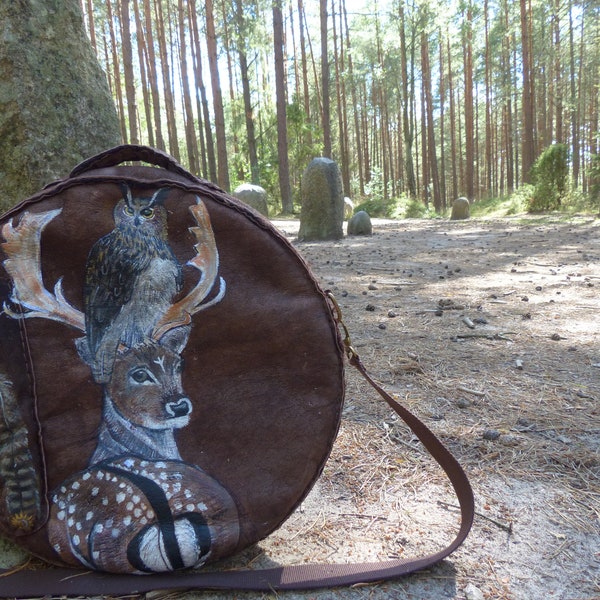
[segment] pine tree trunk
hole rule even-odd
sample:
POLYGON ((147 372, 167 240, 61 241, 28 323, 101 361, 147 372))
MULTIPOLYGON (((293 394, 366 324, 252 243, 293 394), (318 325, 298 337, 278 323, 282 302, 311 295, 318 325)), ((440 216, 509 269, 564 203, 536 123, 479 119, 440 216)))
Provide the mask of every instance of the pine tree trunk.
POLYGON ((289 172, 286 106, 286 85, 284 63, 284 45, 283 22, 281 0, 274 0, 272 9, 273 15, 275 71, 277 123, 277 136, 279 184, 280 189, 283 213, 292 215, 293 209, 289 172))
POLYGON ((253 112, 250 90, 250 85, 248 73, 248 66, 246 53, 245 32, 245 23, 242 0, 235 0, 236 18, 236 24, 238 36, 238 52, 239 64, 245 113, 245 119, 251 176, 251 182, 256 185, 260 185, 260 176, 253 112))
POLYGON ((399 4, 399 26, 401 58, 401 78, 402 94, 401 101, 402 107, 403 131, 405 155, 405 170, 406 184, 410 198, 417 199, 417 188, 413 157, 414 129, 414 117, 412 112, 414 104, 414 78, 413 74, 414 60, 414 36, 411 41, 411 60, 410 79, 409 75, 407 49, 405 32, 406 30, 405 15, 402 1, 399 4))
POLYGON ((111 0, 106 0, 106 6, 109 24, 109 30, 111 55, 113 94, 115 98, 122 138, 125 143, 129 141, 125 115, 123 94, 122 89, 120 71, 120 61, 117 49, 117 44, 111 0))
POLYGON ((147 50, 145 36, 140 13, 138 0, 134 0, 133 4, 136 27, 137 48, 140 73, 140 79, 146 123, 145 131, 149 144, 152 148, 155 144, 154 137, 154 129, 152 113, 150 93, 149 94, 150 85, 148 80, 146 64, 147 64, 147 50))
POLYGON ((184 121, 189 169, 195 174, 199 174, 198 145, 195 132, 194 114, 193 111, 188 75, 186 32, 190 30, 185 27, 186 21, 186 17, 183 0, 178 0, 179 41, 182 89, 184 113, 184 121))
POLYGON ((421 58, 422 72, 426 118, 427 128, 427 136, 426 143, 428 148, 427 153, 428 170, 430 175, 431 185, 431 191, 434 208, 437 213, 441 213, 442 205, 435 138, 435 124, 433 116, 433 104, 430 63, 429 54, 429 41, 424 29, 422 29, 421 38, 421 58))
POLYGON ((330 106, 330 87, 329 83, 330 76, 328 50, 328 19, 327 0, 320 0, 321 49, 321 59, 322 115, 323 141, 324 143, 323 156, 332 159, 331 125, 330 106))
POLYGON ((472 47, 472 6, 470 0, 467 8, 466 17, 464 22, 465 32, 463 42, 465 86, 464 87, 464 114, 465 136, 465 193, 470 202, 475 199, 475 130, 474 125, 473 70, 472 47))
POLYGON ((210 118, 208 101, 203 77, 202 60, 202 56, 198 26, 196 14, 196 4, 195 0, 189 0, 188 5, 188 11, 191 27, 191 35, 192 39, 191 50, 194 68, 194 77, 196 93, 196 100, 199 126, 198 130, 201 147, 201 160, 203 177, 215 182, 217 181, 217 173, 215 151, 210 118))
POLYGON ((440 182, 441 204, 442 211, 446 209, 447 203, 446 176, 446 130, 445 107, 445 98, 446 94, 444 70, 443 41, 443 35, 440 28, 438 31, 439 45, 439 57, 438 66, 440 75, 439 80, 439 86, 440 136, 440 167, 441 173, 440 182))
POLYGON ((156 145, 158 149, 166 150, 162 128, 161 101, 159 90, 158 74, 156 67, 156 59, 154 47, 154 37, 153 33, 151 4, 150 0, 144 0, 145 33, 148 58, 147 64, 152 101, 156 139, 156 145))
MULTIPOLYGON (((338 120, 339 151, 341 172, 344 192, 346 195, 350 195, 350 180, 349 157, 347 146, 347 128, 345 114, 345 91, 343 85, 344 58, 343 41, 338 35, 335 16, 332 18, 333 32, 334 58, 337 108, 338 120)), ((334 0, 332 0, 332 14, 336 15, 334 4, 334 0)), ((341 21, 341 11, 340 13, 340 23, 341 21)))
POLYGON ((348 74, 350 89, 352 108, 353 106, 354 128, 355 142, 356 148, 359 184, 359 195, 365 196, 365 189, 364 185, 365 181, 363 169, 363 152, 361 138, 361 125, 359 115, 359 105, 357 99, 356 84, 353 69, 353 65, 350 39, 348 23, 344 0, 341 0, 344 2, 342 12, 344 19, 344 27, 348 61, 348 74))
POLYGON ((217 182, 224 190, 229 191, 229 186, 230 188, 224 113, 218 66, 218 56, 213 7, 213 0, 206 0, 205 4, 206 16, 206 38, 213 99, 214 117, 217 151, 217 182))
MULTIPOLYGON (((298 13, 301 56, 302 82, 304 111, 307 122, 311 123, 311 111, 308 72, 308 64, 306 52, 305 29, 305 20, 304 9, 302 0, 297 0, 298 13)), ((312 132, 310 128, 307 133, 307 143, 310 147, 312 144, 312 132)))
POLYGON ((137 117, 137 110, 133 64, 133 51, 131 41, 130 21, 129 0, 121 0, 120 5, 121 38, 125 87, 127 106, 127 110, 129 129, 129 139, 132 144, 139 144, 139 139, 137 117))
POLYGON ((165 110, 169 143, 169 151, 176 160, 180 160, 179 145, 177 130, 173 90, 171 80, 169 55, 167 46, 166 31, 162 3, 158 1, 155 5, 155 16, 158 40, 160 62, 162 74, 165 110))
POLYGON ((456 122, 455 93, 453 83, 452 62, 450 44, 450 40, 448 36, 447 40, 448 68, 448 87, 450 115, 450 127, 452 170, 452 200, 456 199, 459 195, 458 190, 459 186, 458 163, 459 157, 457 147, 456 122))
POLYGON ((531 25, 531 7, 530 0, 520 0, 521 37, 522 41, 522 71, 523 75, 522 94, 522 109, 521 154, 521 179, 523 183, 530 182, 531 175, 530 171, 535 159, 534 132, 534 104, 532 58, 530 29, 531 25))

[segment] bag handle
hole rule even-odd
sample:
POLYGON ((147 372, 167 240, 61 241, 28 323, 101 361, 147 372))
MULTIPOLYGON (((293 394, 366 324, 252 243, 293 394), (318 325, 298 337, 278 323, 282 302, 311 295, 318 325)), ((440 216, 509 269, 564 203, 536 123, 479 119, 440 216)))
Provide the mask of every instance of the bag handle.
POLYGON ((184 176, 187 179, 196 182, 201 181, 190 173, 171 156, 165 152, 151 147, 141 145, 129 144, 125 144, 107 150, 87 159, 76 166, 70 173, 71 178, 82 175, 92 170, 116 166, 123 162, 138 161, 145 162, 163 168, 172 173, 184 176))
POLYGON ((432 565, 444 559, 458 548, 468 535, 474 518, 474 497, 468 478, 459 463, 428 427, 393 398, 370 376, 353 347, 339 307, 333 296, 327 292, 336 312, 336 321, 345 334, 343 344, 349 361, 389 406, 410 428, 446 473, 458 498, 461 514, 461 524, 455 539, 445 548, 436 553, 412 560, 400 559, 376 562, 345 564, 319 564, 297 565, 257 570, 209 571, 174 573, 150 575, 119 575, 62 568, 32 571, 24 569, 15 571, 0 571, 0 597, 5 598, 56 595, 74 596, 99 595, 123 595, 161 590, 201 590, 206 589, 268 591, 304 590, 366 583, 394 579, 432 565))

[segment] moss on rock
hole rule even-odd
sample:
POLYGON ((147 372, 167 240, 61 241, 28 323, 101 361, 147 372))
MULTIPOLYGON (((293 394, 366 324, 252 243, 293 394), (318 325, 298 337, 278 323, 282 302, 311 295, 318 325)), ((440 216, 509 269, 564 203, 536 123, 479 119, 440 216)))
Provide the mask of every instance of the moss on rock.
POLYGON ((0 4, 0 21, 3 25, 0 37, 0 208, 4 210, 27 197, 54 179, 65 176, 79 161, 121 142, 117 116, 104 74, 94 54, 84 29, 81 9, 78 0, 22 0, 18 2, 4 2, 0 4))

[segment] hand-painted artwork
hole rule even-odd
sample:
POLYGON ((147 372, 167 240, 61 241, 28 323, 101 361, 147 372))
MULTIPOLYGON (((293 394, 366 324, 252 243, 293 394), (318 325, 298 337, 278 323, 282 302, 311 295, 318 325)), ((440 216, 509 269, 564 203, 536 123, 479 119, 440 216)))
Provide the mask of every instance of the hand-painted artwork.
POLYGON ((30 533, 39 517, 41 511, 40 492, 40 481, 34 466, 32 457, 28 444, 28 429, 19 406, 18 401, 11 382, 4 372, 0 371, 0 480, 2 484, 0 488, 0 495, 3 500, 9 527, 18 535, 30 533))
POLYGON ((175 432, 189 424, 193 403, 182 387, 182 353, 189 339, 193 315, 221 301, 225 293, 225 281, 218 276, 219 257, 207 209, 200 199, 189 208, 194 218, 195 256, 187 263, 201 273, 195 287, 181 299, 177 298, 183 287, 183 269, 167 242, 167 212, 163 203, 170 189, 161 189, 149 196, 135 196, 127 186, 122 185, 122 198, 114 208, 114 229, 93 244, 86 263, 82 311, 65 300, 60 279, 52 292, 44 288, 40 260, 42 231, 62 210, 39 213, 25 212, 16 226, 8 222, 2 229, 5 268, 14 283, 9 307, 5 302, 4 313, 13 318, 43 318, 58 321, 79 330, 84 336, 75 340, 80 358, 89 366, 94 380, 102 388, 103 406, 96 447, 86 469, 70 476, 51 495, 51 517, 48 529, 49 541, 64 562, 110 572, 158 572, 187 567, 197 567, 228 553, 236 547, 239 535, 238 513, 233 499, 221 484, 197 466, 184 462, 178 448, 175 432))

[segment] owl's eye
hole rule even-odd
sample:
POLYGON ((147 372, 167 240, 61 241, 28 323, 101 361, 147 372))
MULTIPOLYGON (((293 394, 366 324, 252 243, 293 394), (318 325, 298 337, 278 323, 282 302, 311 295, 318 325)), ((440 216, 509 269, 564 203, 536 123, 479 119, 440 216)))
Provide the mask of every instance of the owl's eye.
POLYGON ((129 206, 125 205, 123 211, 124 209, 124 213, 129 216, 133 216, 134 212, 134 210, 129 206))
POLYGON ((130 372, 130 376, 133 381, 138 384, 149 384, 154 382, 154 379, 152 375, 147 369, 141 367, 137 368, 130 372))
POLYGON ((154 213, 154 209, 149 207, 144 207, 140 212, 140 213, 144 218, 149 219, 153 217, 154 213))

